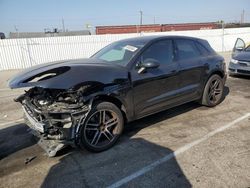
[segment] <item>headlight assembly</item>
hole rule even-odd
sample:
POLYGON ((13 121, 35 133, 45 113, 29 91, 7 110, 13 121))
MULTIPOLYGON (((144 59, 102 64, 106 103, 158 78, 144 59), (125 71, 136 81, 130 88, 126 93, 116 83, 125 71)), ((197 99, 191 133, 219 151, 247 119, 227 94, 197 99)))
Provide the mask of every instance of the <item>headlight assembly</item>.
POLYGON ((238 60, 232 59, 231 58, 231 62, 234 64, 237 64, 238 62, 238 60))

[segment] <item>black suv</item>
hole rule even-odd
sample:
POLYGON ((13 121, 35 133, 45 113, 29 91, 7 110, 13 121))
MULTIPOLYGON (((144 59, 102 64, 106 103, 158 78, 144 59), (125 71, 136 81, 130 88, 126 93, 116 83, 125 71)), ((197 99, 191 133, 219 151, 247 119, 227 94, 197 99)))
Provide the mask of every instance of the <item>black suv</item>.
POLYGON ((22 104, 27 122, 38 134, 41 139, 39 143, 45 148, 49 156, 54 156, 59 149, 69 144, 81 146, 91 151, 98 152, 108 149, 116 143, 122 132, 125 122, 129 122, 172 107, 196 100, 202 104, 211 107, 221 103, 226 76, 224 59, 215 52, 205 40, 196 38, 177 36, 147 36, 122 40, 111 44, 104 48, 88 59, 70 60, 39 65, 28 69, 11 79, 9 83, 10 88, 32 87, 15 100, 22 104))

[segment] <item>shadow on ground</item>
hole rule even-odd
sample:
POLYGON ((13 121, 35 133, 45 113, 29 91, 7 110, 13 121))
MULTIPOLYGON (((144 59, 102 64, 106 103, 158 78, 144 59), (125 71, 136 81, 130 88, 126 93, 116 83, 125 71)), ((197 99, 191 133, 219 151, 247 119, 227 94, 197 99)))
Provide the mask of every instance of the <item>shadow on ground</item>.
POLYGON ((28 134, 28 130, 29 128, 27 125, 23 124, 19 124, 12 126, 2 129, 0 129, 0 160, 6 157, 11 154, 23 149, 29 147, 33 145, 37 142, 35 138, 32 134, 28 134))
MULTIPOLYGON (((162 121, 179 115, 202 106, 195 102, 191 102, 147 117, 133 122, 126 125, 124 135, 116 146, 102 153, 92 153, 85 151, 75 151, 72 149, 67 149, 60 154, 64 152, 68 154, 61 158, 59 163, 52 167, 49 172, 41 187, 105 187, 109 186, 123 178, 132 174, 169 154, 174 153, 171 149, 155 144, 141 138, 132 138, 138 131, 144 128, 155 124, 162 121)), ((172 159, 162 164, 143 175, 125 184, 124 186, 137 187, 192 187, 175 158, 173 157, 172 159)), ((224 87, 223 100, 229 93, 229 87, 224 87)))
MULTIPOLYGON (((172 108, 165 111, 160 112, 141 119, 139 120, 134 121, 126 125, 125 132, 125 134, 132 136, 142 129, 147 127, 165 120, 168 119, 172 118, 179 115, 193 110, 197 108, 204 109, 209 108, 199 104, 198 102, 191 102, 189 103, 183 104, 183 105, 172 108)), ((229 95, 230 91, 229 87, 226 86, 225 85, 221 103, 222 102, 224 101, 227 95, 229 95)))
MULTIPOLYGON (((140 138, 134 138, 136 139, 131 139, 125 142, 120 142, 119 144, 107 151, 100 153, 93 154, 86 151, 73 151, 61 159, 59 163, 52 167, 49 172, 42 185, 42 187, 85 187, 106 187, 127 176, 132 174, 155 161, 173 152, 172 150, 149 142, 140 138)), ((191 187, 190 183, 182 171, 175 158, 172 159, 155 168, 144 175, 137 178, 124 185, 124 186, 139 187, 191 187)))
MULTIPOLYGON (((102 153, 93 153, 76 149, 66 148, 59 153, 58 163, 51 167, 43 182, 42 187, 106 187, 114 183, 127 176, 132 174, 169 154, 174 152, 170 149, 150 142, 141 138, 132 138, 136 133, 142 129, 149 126, 155 126, 154 124, 190 111, 199 107, 201 109, 206 109, 206 107, 201 107, 198 103, 192 102, 147 117, 127 124, 125 129, 124 134, 118 144, 112 148, 102 153)), ((124 186, 137 187, 192 187, 175 158, 174 157, 143 175, 125 184, 124 186)), ((27 134, 27 126, 22 124, 0 130, 0 159, 19 151, 36 143, 32 135, 27 134)), ((229 88, 225 86, 223 101, 229 93, 229 88)))

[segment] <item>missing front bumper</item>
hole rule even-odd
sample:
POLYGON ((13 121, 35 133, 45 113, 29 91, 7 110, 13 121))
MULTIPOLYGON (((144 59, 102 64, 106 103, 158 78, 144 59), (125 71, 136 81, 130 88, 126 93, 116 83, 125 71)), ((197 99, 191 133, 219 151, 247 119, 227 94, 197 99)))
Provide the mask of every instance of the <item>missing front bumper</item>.
POLYGON ((59 140, 52 140, 48 139, 40 132, 36 129, 34 129, 33 124, 32 126, 30 122, 27 117, 26 115, 25 120, 26 118, 26 123, 30 128, 30 133, 32 134, 39 139, 37 144, 45 151, 48 156, 48 157, 52 157, 56 156, 57 152, 69 145, 72 145, 73 141, 72 143, 66 142, 59 140))
POLYGON ((25 116, 27 119, 29 127, 35 130, 36 130, 41 133, 44 133, 44 128, 45 124, 37 121, 31 114, 32 114, 31 111, 29 111, 26 107, 22 106, 22 107, 24 111, 25 116))
MULTIPOLYGON (((65 119, 56 119, 50 118, 53 116, 45 116, 49 118, 50 119, 44 119, 40 122, 39 116, 44 114, 33 106, 34 105, 27 103, 29 102, 25 102, 21 104, 23 104, 23 108, 25 116, 26 123, 30 128, 30 132, 34 135, 39 138, 38 145, 45 150, 45 151, 49 157, 54 157, 57 153, 59 151, 65 147, 69 145, 74 147, 77 146, 77 132, 79 129, 80 124, 88 112, 89 112, 90 106, 87 106, 76 112, 72 113, 67 113, 71 118, 70 122, 69 124, 68 118, 66 122, 65 119), (62 138, 61 135, 50 135, 49 131, 49 127, 53 127, 53 123, 59 123, 57 122, 62 123, 64 124, 60 127, 60 133, 62 133, 62 138)), ((57 113, 56 113, 57 115, 61 113, 57 113)))
POLYGON ((59 142, 56 140, 50 140, 40 139, 38 143, 39 146, 46 152, 49 157, 53 157, 56 156, 57 152, 61 150, 62 149, 67 146, 67 144, 60 142, 59 142))

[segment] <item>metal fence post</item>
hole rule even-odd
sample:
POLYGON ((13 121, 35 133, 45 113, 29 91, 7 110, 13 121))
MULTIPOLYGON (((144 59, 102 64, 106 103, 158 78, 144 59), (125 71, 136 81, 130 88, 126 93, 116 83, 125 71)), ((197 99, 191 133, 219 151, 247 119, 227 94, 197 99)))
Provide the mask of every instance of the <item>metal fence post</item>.
POLYGON ((29 57, 30 65, 31 67, 32 65, 32 60, 31 56, 30 47, 29 39, 27 37, 26 39, 26 43, 29 57))
POLYGON ((222 52, 224 52, 224 21, 222 21, 222 52))

